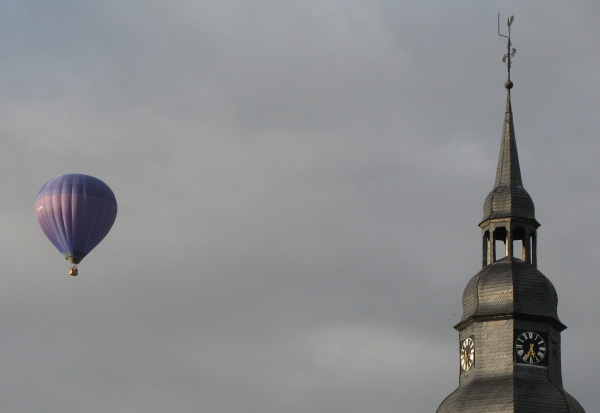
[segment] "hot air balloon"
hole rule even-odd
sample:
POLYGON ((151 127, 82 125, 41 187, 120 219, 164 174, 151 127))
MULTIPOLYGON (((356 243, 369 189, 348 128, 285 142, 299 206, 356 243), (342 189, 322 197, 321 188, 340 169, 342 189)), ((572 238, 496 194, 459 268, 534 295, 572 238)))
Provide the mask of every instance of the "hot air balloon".
POLYGON ((77 266, 85 256, 99 244, 109 232, 116 218, 117 212, 117 205, 115 196, 111 189, 102 181, 94 177, 82 174, 65 174, 48 181, 39 191, 35 205, 37 219, 44 233, 54 245, 72 264, 69 274, 74 276, 78 274, 77 266))

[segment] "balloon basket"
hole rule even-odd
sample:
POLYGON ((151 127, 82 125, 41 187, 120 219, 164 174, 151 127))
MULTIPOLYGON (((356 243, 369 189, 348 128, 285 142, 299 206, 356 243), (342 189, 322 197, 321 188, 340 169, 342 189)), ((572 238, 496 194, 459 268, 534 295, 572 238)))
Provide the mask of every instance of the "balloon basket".
POLYGON ((69 271, 69 275, 73 276, 77 276, 78 274, 78 270, 76 266, 74 264, 69 271))

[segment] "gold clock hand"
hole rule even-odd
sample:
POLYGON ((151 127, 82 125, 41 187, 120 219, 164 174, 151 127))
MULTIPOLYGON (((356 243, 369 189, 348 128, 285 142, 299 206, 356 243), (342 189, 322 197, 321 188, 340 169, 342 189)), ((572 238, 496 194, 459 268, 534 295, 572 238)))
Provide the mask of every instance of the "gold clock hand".
POLYGON ((533 343, 530 343, 530 348, 528 352, 525 357, 525 358, 534 357, 536 353, 535 354, 534 345, 533 343))

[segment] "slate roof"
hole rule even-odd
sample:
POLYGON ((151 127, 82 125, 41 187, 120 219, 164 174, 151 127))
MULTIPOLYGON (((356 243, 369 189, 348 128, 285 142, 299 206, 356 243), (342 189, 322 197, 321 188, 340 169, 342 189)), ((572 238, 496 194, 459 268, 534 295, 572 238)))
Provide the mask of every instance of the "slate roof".
POLYGON ((436 413, 447 413, 456 412, 473 413, 490 412, 498 413, 502 412, 553 413, 585 413, 580 404, 561 387, 548 380, 539 380, 523 379, 509 375, 502 377, 493 377, 477 379, 459 387, 442 402, 436 413))
POLYGON ((483 221, 494 218, 507 218, 509 217, 535 219, 535 210, 533 201, 523 186, 517 150, 514 128, 510 90, 508 90, 504 123, 501 144, 494 188, 485 199, 483 211, 483 221))
POLYGON ((558 300, 556 291, 550 280, 532 265, 522 260, 505 258, 485 267, 468 282, 463 294, 463 316, 457 327, 464 324, 471 318, 494 317, 505 315, 539 316, 548 318, 555 321, 559 329, 565 329, 558 318, 557 309, 558 300))

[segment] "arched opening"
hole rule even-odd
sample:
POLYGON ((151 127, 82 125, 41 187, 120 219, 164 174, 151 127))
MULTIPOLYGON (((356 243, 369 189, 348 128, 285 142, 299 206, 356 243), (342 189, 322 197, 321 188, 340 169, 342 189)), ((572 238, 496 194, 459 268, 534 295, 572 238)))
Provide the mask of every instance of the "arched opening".
POLYGON ((513 257, 524 261, 528 260, 528 255, 527 251, 529 250, 529 240, 526 234, 525 228, 521 226, 518 226, 513 229, 513 247, 512 249, 513 253, 513 257))
POLYGON ((493 260, 494 262, 506 257, 507 255, 507 237, 508 233, 505 227, 498 227, 493 231, 494 237, 493 235, 494 243, 494 255, 493 260))

